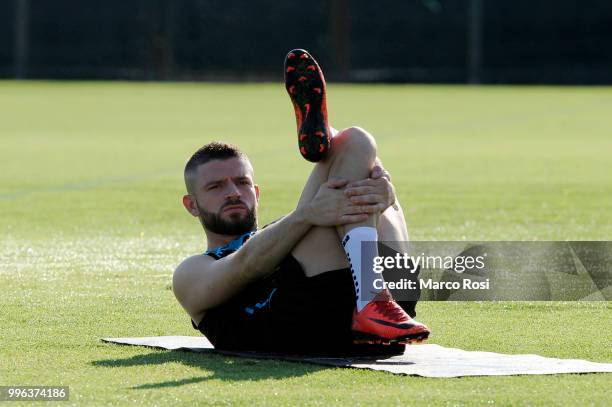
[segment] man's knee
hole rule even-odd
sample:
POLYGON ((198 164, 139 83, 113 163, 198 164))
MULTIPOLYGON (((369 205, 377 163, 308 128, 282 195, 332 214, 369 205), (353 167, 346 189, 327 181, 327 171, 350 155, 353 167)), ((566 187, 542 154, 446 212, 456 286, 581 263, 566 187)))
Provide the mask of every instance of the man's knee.
POLYGON ((377 146, 374 137, 362 128, 353 126, 340 131, 332 140, 333 145, 331 150, 333 155, 342 155, 347 154, 353 157, 358 156, 368 157, 374 160, 376 156, 377 146))

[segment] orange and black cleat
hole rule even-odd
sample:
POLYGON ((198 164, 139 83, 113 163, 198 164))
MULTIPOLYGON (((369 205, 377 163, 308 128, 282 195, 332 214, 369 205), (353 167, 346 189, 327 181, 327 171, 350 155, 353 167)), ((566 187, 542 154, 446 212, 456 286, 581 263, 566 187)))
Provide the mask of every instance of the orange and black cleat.
POLYGON ((428 337, 431 331, 425 325, 418 322, 411 318, 392 298, 387 289, 381 292, 358 313, 356 308, 353 314, 352 327, 354 338, 354 343, 359 344, 389 344, 393 343, 404 344, 419 343, 425 341, 428 337))
POLYGON ((312 162, 316 162, 324 159, 329 151, 331 136, 327 115, 326 98, 326 86, 323 73, 317 62, 306 50, 296 49, 289 52, 285 59, 285 84, 293 105, 296 117, 298 136, 298 144, 300 152, 305 159, 312 162))

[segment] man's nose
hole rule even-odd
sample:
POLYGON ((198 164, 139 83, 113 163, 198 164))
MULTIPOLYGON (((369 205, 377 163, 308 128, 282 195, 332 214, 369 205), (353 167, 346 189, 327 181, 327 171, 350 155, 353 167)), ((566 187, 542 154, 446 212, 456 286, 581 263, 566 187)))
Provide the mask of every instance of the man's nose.
POLYGON ((241 195, 239 190, 236 185, 232 182, 231 181, 228 185, 226 192, 226 198, 230 198, 235 197, 239 198, 241 195))

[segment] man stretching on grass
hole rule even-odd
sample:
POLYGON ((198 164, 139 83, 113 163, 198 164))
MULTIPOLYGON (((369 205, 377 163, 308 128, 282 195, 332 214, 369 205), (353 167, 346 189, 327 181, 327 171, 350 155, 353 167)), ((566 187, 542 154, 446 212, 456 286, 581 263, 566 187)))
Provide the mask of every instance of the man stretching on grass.
POLYGON ((204 333, 217 348, 303 353, 315 352, 344 353, 354 344, 405 344, 426 339, 429 334, 428 328, 410 317, 391 297, 388 291, 374 288, 373 281, 381 276, 372 271, 373 259, 379 253, 360 242, 375 241, 406 241, 408 237, 403 213, 395 201, 395 195, 387 174, 377 160, 376 145, 372 136, 360 128, 352 127, 333 134, 327 120, 324 76, 318 64, 305 50, 293 50, 287 56, 285 62, 285 83, 296 112, 299 149, 306 160, 317 162, 303 190, 296 209, 277 221, 257 230, 258 186, 254 183, 252 167, 247 157, 235 147, 224 143, 211 143, 198 150, 187 163, 184 174, 188 194, 183 197, 183 204, 190 214, 200 219, 207 238, 208 249, 204 254, 189 257, 180 264, 174 273, 173 288, 176 297, 190 316, 194 327, 204 333))

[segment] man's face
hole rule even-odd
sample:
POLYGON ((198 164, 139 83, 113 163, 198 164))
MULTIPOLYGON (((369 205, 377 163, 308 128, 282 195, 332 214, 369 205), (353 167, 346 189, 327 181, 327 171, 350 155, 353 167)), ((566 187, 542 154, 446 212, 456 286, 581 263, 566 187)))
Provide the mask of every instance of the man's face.
POLYGON ((205 229, 218 234, 227 235, 238 235, 254 230, 256 226, 257 204, 259 193, 258 187, 254 184, 252 167, 246 158, 230 158, 221 160, 212 160, 198 167, 196 177, 192 185, 194 190, 197 215, 205 229))

